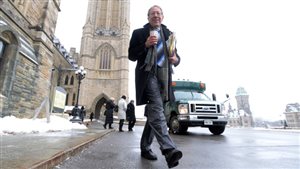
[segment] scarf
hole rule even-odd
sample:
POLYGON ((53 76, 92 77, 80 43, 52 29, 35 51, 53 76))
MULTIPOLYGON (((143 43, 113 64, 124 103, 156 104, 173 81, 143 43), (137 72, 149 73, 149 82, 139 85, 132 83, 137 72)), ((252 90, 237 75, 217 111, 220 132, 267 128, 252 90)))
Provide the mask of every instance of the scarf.
POLYGON ((153 72, 156 76, 160 84, 160 91, 163 101, 168 101, 169 99, 169 92, 168 94, 169 89, 168 84, 169 86, 169 65, 168 58, 167 45, 164 36, 163 29, 161 29, 160 34, 161 37, 163 42, 163 45, 165 56, 166 57, 164 62, 162 66, 160 67, 157 66, 157 53, 156 46, 153 47, 149 49, 148 50, 145 61, 144 66, 145 64, 145 71, 149 72, 153 71, 152 74, 153 72))

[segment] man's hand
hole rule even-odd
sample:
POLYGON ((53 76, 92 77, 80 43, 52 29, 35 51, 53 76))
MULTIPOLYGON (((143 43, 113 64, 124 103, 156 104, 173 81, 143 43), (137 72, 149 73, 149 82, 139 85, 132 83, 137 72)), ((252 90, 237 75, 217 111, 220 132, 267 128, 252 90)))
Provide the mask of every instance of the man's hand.
POLYGON ((155 36, 151 36, 151 34, 147 39, 145 43, 145 45, 148 49, 149 48, 152 46, 156 45, 158 40, 159 39, 155 36))
POLYGON ((175 52, 174 55, 170 57, 169 58, 169 62, 172 64, 176 64, 178 61, 178 59, 175 52))

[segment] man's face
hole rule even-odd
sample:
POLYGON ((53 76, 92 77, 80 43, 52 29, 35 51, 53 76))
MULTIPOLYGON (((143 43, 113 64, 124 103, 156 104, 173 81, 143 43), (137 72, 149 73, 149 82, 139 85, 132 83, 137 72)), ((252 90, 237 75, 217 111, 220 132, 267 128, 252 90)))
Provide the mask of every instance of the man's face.
POLYGON ((162 22, 164 17, 163 18, 163 14, 161 10, 159 9, 161 8, 156 7, 154 7, 150 9, 148 16, 148 20, 151 26, 155 28, 157 27, 161 27, 160 26, 162 22))

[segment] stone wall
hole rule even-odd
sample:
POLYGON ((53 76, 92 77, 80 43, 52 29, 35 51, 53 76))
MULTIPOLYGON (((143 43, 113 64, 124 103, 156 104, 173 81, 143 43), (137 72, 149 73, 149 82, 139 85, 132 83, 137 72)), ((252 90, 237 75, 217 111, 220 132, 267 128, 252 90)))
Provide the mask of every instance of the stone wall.
POLYGON ((33 106, 37 104, 34 100, 34 98, 33 98, 37 93, 35 90, 37 76, 36 68, 37 70, 37 65, 34 64, 26 58, 22 56, 20 56, 15 69, 15 76, 10 97, 9 109, 13 115, 15 115, 21 117, 26 117, 30 116, 31 112, 32 112, 33 106))
MULTIPOLYGON (((0 39, 5 45, 5 49, 0 61, 0 86, 2 98, 1 99, 1 107, 0 112, 1 116, 12 115, 22 118, 33 118, 34 112, 41 104, 47 98, 51 104, 53 98, 55 87, 60 79, 61 73, 61 67, 71 69, 72 65, 66 57, 67 55, 61 51, 53 41, 56 24, 59 8, 60 0, 45 0, 41 1, 25 0, 3 0, 0 4, 0 39)), ((46 110, 42 110, 40 118, 44 116, 46 110)))

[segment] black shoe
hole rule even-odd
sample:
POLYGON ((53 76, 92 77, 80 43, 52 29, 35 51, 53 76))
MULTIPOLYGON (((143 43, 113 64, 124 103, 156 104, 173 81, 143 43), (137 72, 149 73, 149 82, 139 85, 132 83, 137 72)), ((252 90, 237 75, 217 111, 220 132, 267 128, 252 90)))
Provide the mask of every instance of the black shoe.
POLYGON ((119 132, 125 132, 123 130, 119 130, 119 132))
POLYGON ((148 150, 150 151, 142 151, 141 154, 142 157, 149 160, 157 160, 157 156, 151 151, 153 150, 148 150))
POLYGON ((104 125, 103 126, 106 130, 106 126, 104 125))
POLYGON ((182 152, 176 149, 171 149, 173 150, 168 151, 165 155, 166 160, 168 164, 168 167, 171 168, 176 167, 179 163, 179 159, 183 158, 182 157, 182 152))
POLYGON ((113 127, 109 127, 109 129, 113 129, 113 127))

